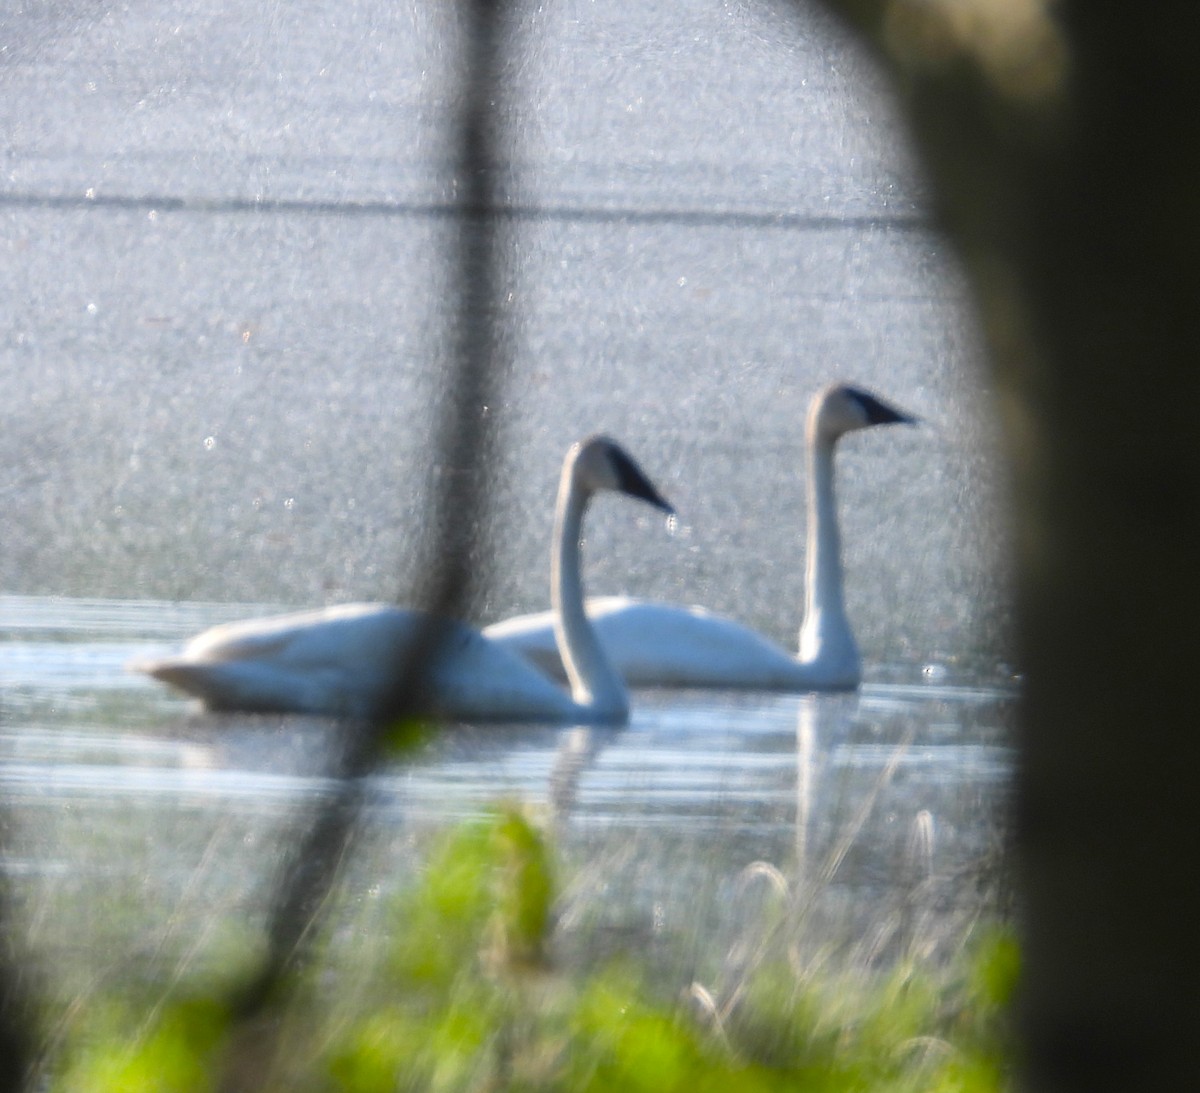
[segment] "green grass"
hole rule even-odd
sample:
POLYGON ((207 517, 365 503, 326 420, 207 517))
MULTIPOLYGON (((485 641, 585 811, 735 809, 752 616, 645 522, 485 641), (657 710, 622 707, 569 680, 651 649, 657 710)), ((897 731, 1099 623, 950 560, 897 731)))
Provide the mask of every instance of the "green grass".
POLYGON ((805 944, 803 909, 782 878, 748 932, 754 945, 719 990, 685 982, 665 982, 635 963, 635 953, 567 960, 556 925, 557 865, 542 833, 514 806, 443 834, 429 852, 420 878, 400 890, 388 907, 386 937, 328 936, 275 1010, 251 1026, 236 1022, 220 991, 179 988, 166 1004, 139 1007, 130 999, 92 1000, 72 1021, 53 1073, 53 1090, 155 1090, 190 1093, 219 1088, 365 1093, 382 1090, 475 1091, 655 1091, 869 1091, 873 1093, 992 1093, 1006 1088, 1008 1041, 1005 1015, 1017 973, 1017 948, 1006 929, 977 924, 930 959, 914 944, 886 963, 857 960, 805 944))

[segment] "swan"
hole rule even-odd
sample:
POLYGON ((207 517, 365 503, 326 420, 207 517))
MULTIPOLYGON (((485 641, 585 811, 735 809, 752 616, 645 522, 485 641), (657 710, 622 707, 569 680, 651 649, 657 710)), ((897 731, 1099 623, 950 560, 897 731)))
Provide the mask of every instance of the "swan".
MULTIPOLYGON (((805 609, 796 656, 742 624, 697 607, 655 603, 622 596, 589 598, 585 609, 622 678, 631 686, 645 686, 802 691, 855 689, 861 681, 861 658, 845 608, 840 540, 834 490, 834 453, 838 439, 851 431, 893 423, 915 424, 918 420, 859 387, 836 383, 819 391, 810 402, 806 426, 808 504, 805 609)), ((524 656, 553 676, 561 672, 552 638, 552 614, 545 612, 515 617, 484 628, 487 638, 524 656)))
MULTIPOLYGON (((573 444, 564 461, 556 507, 551 576, 554 628, 570 683, 570 694, 516 653, 461 622, 439 620, 437 652, 421 685, 420 713, 448 720, 578 723, 624 723, 629 715, 628 693, 586 617, 581 576, 581 530, 585 511, 595 493, 609 490, 637 498, 673 516, 674 510, 620 445, 601 435, 573 444)), ((220 711, 279 712, 365 717, 380 712, 393 686, 396 671, 418 638, 428 639, 427 616, 420 611, 379 604, 352 604, 217 625, 191 639, 178 655, 132 663, 132 668, 200 699, 205 708, 220 711)))

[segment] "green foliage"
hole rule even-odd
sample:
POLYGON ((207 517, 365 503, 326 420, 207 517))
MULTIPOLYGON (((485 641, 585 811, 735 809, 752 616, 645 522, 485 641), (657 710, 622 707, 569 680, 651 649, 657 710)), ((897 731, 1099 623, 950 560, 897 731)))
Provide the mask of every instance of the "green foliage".
MULTIPOLYGON (((1008 1047, 1004 1017, 1019 970, 1016 944, 1006 931, 982 932, 948 968, 929 968, 904 960, 886 970, 800 962, 794 938, 776 917, 763 929, 764 955, 717 997, 697 989, 698 1009, 681 1004, 678 983, 658 988, 629 965, 608 964, 584 976, 559 971, 554 954, 554 875, 545 838, 517 808, 508 807, 443 835, 429 856, 422 878, 396 897, 389 916, 395 931, 374 962, 347 978, 332 947, 296 989, 279 1032, 279 1049, 256 1063, 254 1088, 330 1093, 510 1091, 525 1093, 765 1093, 802 1090, 808 1093, 998 1093, 1005 1089, 1008 1047)), ((192 1000, 166 1009, 130 1040, 101 1034, 98 1047, 79 1052, 55 1087, 67 1090, 157 1090, 197 1093, 214 1087, 214 1076, 255 1046, 243 1029, 232 1037, 225 1008, 212 1001, 192 1000)))
POLYGON ((542 838, 516 809, 503 809, 490 821, 464 825, 444 838, 432 853, 423 885, 401 897, 393 917, 400 929, 393 943, 390 964, 393 978, 407 989, 447 990, 484 957, 512 967, 541 965, 550 925, 553 889, 548 855, 542 838))
POLYGON ((975 961, 972 983, 975 994, 982 1006, 991 1011, 1002 1010, 1010 1004, 1016 989, 1020 967, 1020 955, 1015 937, 1007 931, 995 929, 984 938, 975 961))
POLYGON ((394 912, 399 929, 386 975, 387 1004, 355 1024, 329 1049, 325 1066, 333 1090, 356 1093, 385 1089, 566 1091, 588 1093, 688 1090, 763 1093, 773 1090, 992 1093, 1004 1089, 1003 1013, 1015 973, 1015 945, 1005 932, 990 936, 951 973, 937 974, 907 963, 884 974, 853 968, 843 974, 797 975, 785 959, 763 961, 744 984, 732 1014, 698 1021, 669 994, 665 1000, 630 967, 607 967, 579 983, 553 970, 551 940, 554 887, 544 839, 517 810, 505 808, 487 823, 467 825, 446 837, 431 857, 424 882, 401 899, 394 912))
POLYGON ((393 720, 386 728, 382 742, 384 750, 392 758, 403 757, 425 744, 434 734, 434 726, 425 719, 414 717, 404 717, 393 720))
POLYGON ((211 998, 198 998, 178 1001, 165 1009, 146 1033, 131 1044, 123 1043, 117 1036, 110 1036, 86 1049, 61 1078, 57 1087, 77 1093, 141 1093, 150 1090, 160 1093, 203 1093, 214 1088, 215 1067, 229 1029, 229 1015, 226 1008, 211 998))

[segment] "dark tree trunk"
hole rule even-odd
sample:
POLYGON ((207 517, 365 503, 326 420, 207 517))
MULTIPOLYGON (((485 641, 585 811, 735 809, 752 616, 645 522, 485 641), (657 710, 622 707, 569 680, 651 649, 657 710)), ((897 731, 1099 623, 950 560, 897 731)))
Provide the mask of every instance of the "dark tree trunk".
POLYGON ((990 346, 1013 469, 1018 559, 1019 656, 1029 678, 1020 738, 1016 828, 1025 953, 1021 1014, 1024 1088, 1079 1091, 1200 1089, 1200 875, 1193 847, 1200 836, 1200 717, 1194 684, 1200 672, 1200 292, 1200 76, 1200 5, 1179 0, 1151 5, 1074 2, 1056 6, 1057 24, 1037 13, 1022 25, 1016 0, 843 1, 835 4, 865 30, 895 72, 947 226, 974 280, 990 346), (973 25, 948 13, 969 11, 985 16, 973 25))

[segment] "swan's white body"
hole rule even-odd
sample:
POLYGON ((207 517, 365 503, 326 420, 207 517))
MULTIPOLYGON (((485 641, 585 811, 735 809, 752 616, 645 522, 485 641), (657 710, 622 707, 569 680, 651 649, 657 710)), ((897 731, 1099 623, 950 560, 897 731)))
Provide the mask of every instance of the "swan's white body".
MULTIPOLYGON (((572 447, 564 465, 556 512, 551 594, 563 661, 569 666, 570 695, 512 650, 461 623, 438 619, 436 654, 420 682, 419 710, 442 719, 571 723, 622 722, 629 716, 627 691, 595 635, 584 611, 579 552, 583 517, 591 496, 602 489, 623 492, 670 512, 670 508, 629 457, 612 441, 598 437, 572 447)), ((130 666, 197 697, 208 709, 366 717, 380 712, 395 686, 396 674, 419 640, 430 636, 423 613, 379 604, 353 604, 217 626, 193 638, 179 655, 130 666)))
MULTIPOLYGON (((852 647, 842 659, 844 667, 837 668, 828 652, 819 667, 805 666, 794 655, 741 623, 713 613, 702 607, 652 602, 624 596, 588 597, 585 608, 599 637, 627 685, 650 687, 699 687, 757 690, 853 689, 859 678, 858 651, 852 647)), ((551 611, 515 617, 484 628, 488 639, 524 657, 548 675, 561 679, 563 670, 554 639, 551 611)))
MULTIPOLYGON (((834 487, 834 452, 837 440, 847 432, 879 424, 916 420, 857 388, 837 384, 818 393, 811 402, 807 423, 808 503, 805 610, 796 656, 743 625, 698 607, 655 603, 622 597, 601 597, 587 601, 587 612, 617 671, 629 685, 801 691, 854 689, 861 682, 861 659, 845 607, 841 550, 834 487)), ((550 611, 508 619, 482 631, 491 640, 529 659, 550 675, 559 674, 550 611)))
MULTIPOLYGON (((369 716, 415 641, 430 636, 422 630, 428 620, 418 611, 365 602, 214 626, 190 641, 178 656, 134 664, 134 668, 190 694, 214 711, 293 712, 339 716, 369 716)), ((442 653, 434 659, 424 687, 426 712, 466 720, 506 720, 532 718, 571 719, 576 712, 571 696, 515 653, 489 641, 471 627, 439 619, 442 653)))

